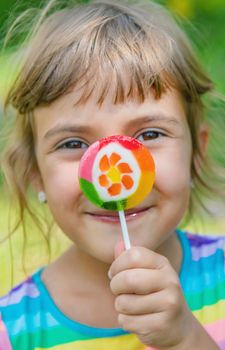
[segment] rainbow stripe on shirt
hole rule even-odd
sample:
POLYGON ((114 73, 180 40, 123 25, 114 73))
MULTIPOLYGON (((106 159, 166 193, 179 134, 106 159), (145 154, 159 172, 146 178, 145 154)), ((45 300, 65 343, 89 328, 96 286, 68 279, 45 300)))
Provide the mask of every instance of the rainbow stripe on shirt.
POLYGON ((225 259, 224 251, 225 247, 225 237, 221 236, 217 237, 213 236, 201 236, 190 234, 184 235, 186 234, 180 232, 180 237, 184 253, 183 265, 181 268, 180 278, 183 291, 187 302, 194 315, 205 328, 218 345, 221 350, 225 350, 225 259))
MULTIPOLYGON (((25 281, 14 288, 5 296, 0 299, 0 350, 116 350, 138 350, 147 349, 134 334, 129 334, 122 329, 96 328, 81 324, 70 319, 59 310, 41 279, 42 268, 25 281)), ((205 328, 216 342, 221 350, 225 350, 225 280, 224 257, 225 237, 201 236, 177 231, 183 251, 183 260, 180 273, 180 279, 183 291, 188 304, 194 315, 205 328)))

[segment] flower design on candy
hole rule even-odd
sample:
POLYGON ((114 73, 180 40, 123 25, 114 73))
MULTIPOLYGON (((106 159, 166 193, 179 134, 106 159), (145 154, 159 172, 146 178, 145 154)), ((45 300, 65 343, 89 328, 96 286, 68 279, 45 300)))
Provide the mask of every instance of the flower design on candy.
POLYGON ((134 184, 132 176, 133 171, 128 163, 123 161, 121 157, 118 153, 113 152, 109 157, 107 155, 103 155, 99 163, 99 168, 102 174, 98 177, 98 181, 101 187, 106 188, 109 195, 113 197, 120 194, 123 189, 130 190, 134 184))
POLYGON ((84 154, 81 160, 79 168, 79 179, 81 188, 84 194, 93 204, 105 209, 118 211, 128 209, 136 206, 148 195, 152 188, 154 182, 155 174, 154 162, 148 149, 144 147, 142 143, 135 139, 127 136, 119 135, 115 135, 104 138, 92 144, 84 154))

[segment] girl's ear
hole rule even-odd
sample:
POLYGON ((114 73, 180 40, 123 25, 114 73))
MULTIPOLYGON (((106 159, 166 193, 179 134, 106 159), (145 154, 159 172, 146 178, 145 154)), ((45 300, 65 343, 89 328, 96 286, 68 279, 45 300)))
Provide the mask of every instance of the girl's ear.
POLYGON ((204 159, 206 155, 208 147, 209 133, 209 128, 207 124, 206 123, 202 123, 199 128, 198 135, 198 147, 199 151, 198 152, 194 152, 194 166, 197 173, 201 172, 202 167, 203 165, 204 159))
POLYGON ((43 192, 44 192, 44 186, 41 175, 38 169, 35 169, 32 173, 30 177, 30 182, 31 186, 36 193, 43 192))
POLYGON ((209 127, 206 123, 202 123, 200 126, 198 134, 198 140, 200 152, 203 158, 204 158, 207 152, 208 147, 209 133, 209 127))

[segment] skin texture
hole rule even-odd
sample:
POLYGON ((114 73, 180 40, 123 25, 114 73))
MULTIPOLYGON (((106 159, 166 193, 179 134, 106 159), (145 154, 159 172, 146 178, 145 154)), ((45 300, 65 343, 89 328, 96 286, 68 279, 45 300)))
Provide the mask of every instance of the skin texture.
MULTIPOLYGON (((167 91, 158 101, 151 95, 143 104, 132 101, 119 105, 113 105, 108 98, 99 109, 94 99, 81 106, 73 105, 78 97, 76 90, 54 101, 51 105, 37 108, 34 115, 36 154, 39 171, 32 182, 37 191, 46 191, 48 204, 56 222, 73 243, 72 247, 57 260, 46 268, 42 276, 43 281, 60 309, 73 320, 97 327, 121 327, 137 334, 142 342, 157 349, 218 349, 194 318, 186 305, 179 282, 178 274, 182 258, 182 251, 175 230, 184 215, 188 205, 190 188, 190 170, 192 154, 191 138, 181 98, 177 91, 167 91), (88 146, 100 138, 116 134, 132 136, 140 140, 150 149, 156 165, 156 179, 152 192, 138 207, 133 209, 133 218, 127 222, 132 246, 130 250, 124 251, 121 242, 121 229, 119 224, 102 220, 104 216, 113 214, 101 211, 89 202, 81 192, 78 180, 78 168, 81 157, 88 146), (139 209, 144 209, 141 215, 136 215, 139 209), (106 275, 110 267, 109 279, 106 275)), ((205 137, 201 131, 199 135, 203 145, 205 137)))

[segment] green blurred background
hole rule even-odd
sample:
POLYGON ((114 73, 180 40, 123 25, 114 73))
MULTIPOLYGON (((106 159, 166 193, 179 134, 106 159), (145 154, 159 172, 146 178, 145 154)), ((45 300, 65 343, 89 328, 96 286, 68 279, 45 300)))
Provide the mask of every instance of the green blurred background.
MULTIPOLYGON (((183 25, 195 44, 198 56, 214 81, 217 90, 225 94, 225 0, 159 0, 158 2, 164 4, 177 15, 181 16, 183 25)), ((0 244, 0 295, 6 292, 12 285, 24 278, 24 274, 21 257, 21 254, 24 248, 22 242, 20 229, 18 230, 11 240, 7 240, 0 244)), ((41 1, 13 0, 1 0, 0 5, 0 40, 2 42, 8 26, 17 16, 22 11, 31 7, 40 6, 41 1)), ((27 262, 28 270, 31 271, 39 265, 45 263, 46 250, 44 245, 34 227, 35 226, 31 226, 29 234, 29 251, 25 257, 27 262)), ((224 217, 215 206, 216 218, 204 220, 204 225, 197 221, 190 223, 188 228, 195 229, 196 227, 205 233, 212 232, 225 232, 225 222, 224 217)), ((2 118, 3 114, 3 97, 6 90, 11 68, 6 51, 6 55, 0 54, 0 129, 3 122, 2 118)), ((7 234, 8 228, 8 219, 9 205, 4 193, 2 185, 2 179, 0 174, 0 243, 7 234)), ((62 237, 61 233, 58 230, 54 235, 52 240, 53 250, 53 256, 55 256, 70 243, 62 237)), ((0 139, 0 148, 3 143, 0 139)), ((225 145, 221 145, 224 149, 225 145)))

